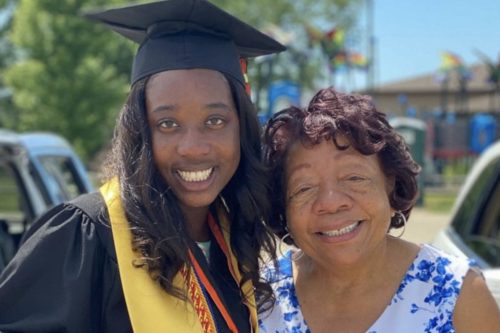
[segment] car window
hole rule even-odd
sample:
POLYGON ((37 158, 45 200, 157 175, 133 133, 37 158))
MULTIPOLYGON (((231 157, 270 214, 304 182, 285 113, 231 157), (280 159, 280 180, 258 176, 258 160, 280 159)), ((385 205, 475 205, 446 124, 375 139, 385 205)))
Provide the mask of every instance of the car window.
POLYGON ((22 207, 24 201, 22 193, 16 182, 17 176, 13 171, 15 170, 6 162, 2 162, 0 165, 0 271, 4 268, 14 255, 16 248, 14 237, 12 237, 9 230, 12 225, 24 228, 25 216, 22 207))
POLYGON ((44 169, 51 178, 46 180, 46 181, 50 191, 56 196, 56 200, 59 202, 70 200, 86 192, 78 173, 71 159, 66 156, 39 156, 38 159, 44 169))
POLYGON ((499 177, 497 178, 495 187, 480 213, 469 238, 467 241, 468 245, 481 257, 492 266, 496 267, 500 266, 500 185, 499 177))
POLYGON ((452 224, 457 232, 463 237, 469 235, 474 227, 481 213, 492 194, 498 181, 500 170, 500 157, 491 162, 487 167, 486 166, 471 187, 454 217, 452 224))
POLYGON ((0 160, 0 271, 4 268, 14 255, 21 235, 27 227, 27 223, 33 213, 27 199, 25 188, 21 185, 20 176, 14 166, 9 162, 0 160))
POLYGON ((19 177, 10 164, 6 163, 0 163, 0 220, 11 222, 9 225, 15 224, 22 225, 25 218, 26 204, 25 197, 22 191, 22 187, 18 185, 18 181, 19 177))
POLYGON ((455 228, 467 245, 486 262, 492 266, 500 266, 500 161, 500 157, 490 163, 481 174, 469 192, 455 218, 453 222, 455 228))
POLYGON ((50 207, 52 204, 52 199, 43 179, 39 172, 33 163, 30 161, 28 164, 28 168, 30 175, 30 176, 39 192, 42 196, 44 202, 47 207, 50 207))

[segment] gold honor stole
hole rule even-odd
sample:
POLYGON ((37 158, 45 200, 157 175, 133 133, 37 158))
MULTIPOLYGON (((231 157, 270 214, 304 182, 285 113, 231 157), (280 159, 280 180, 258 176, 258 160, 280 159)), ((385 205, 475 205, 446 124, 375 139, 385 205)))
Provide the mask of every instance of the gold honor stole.
MULTIPOLYGON (((184 265, 174 278, 173 282, 175 286, 185 290, 191 302, 185 302, 169 294, 157 283, 153 280, 145 269, 135 267, 132 263, 140 257, 132 250, 132 235, 121 203, 119 184, 116 178, 101 186, 100 190, 105 202, 109 216, 122 286, 133 331, 137 333, 148 332, 176 332, 181 333, 190 332, 216 333, 216 326, 203 291, 205 290, 219 310, 231 331, 238 332, 237 328, 221 300, 198 263, 190 249, 189 254, 192 266, 184 265)), ((238 286, 241 279, 237 260, 228 244, 230 244, 228 220, 223 210, 219 208, 218 213, 221 226, 217 225, 210 214, 208 220, 209 226, 218 244, 226 256, 229 269, 238 286)), ((254 296, 251 281, 247 281, 242 287, 242 295, 251 295, 244 303, 249 309, 252 332, 258 333, 257 315, 254 296)))

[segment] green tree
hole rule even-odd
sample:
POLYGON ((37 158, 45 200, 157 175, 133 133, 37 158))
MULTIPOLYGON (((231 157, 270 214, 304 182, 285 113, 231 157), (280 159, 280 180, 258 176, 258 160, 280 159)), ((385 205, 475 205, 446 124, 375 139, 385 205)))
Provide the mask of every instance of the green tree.
POLYGON ((12 19, 12 12, 16 2, 15 0, 0 0, 0 127, 12 127, 15 123, 15 116, 16 114, 14 105, 13 105, 11 92, 9 88, 5 86, 4 77, 4 71, 15 61, 15 55, 14 48, 8 37, 8 31, 10 30, 12 19))
POLYGON ((305 89, 315 89, 315 84, 325 76, 330 74, 325 70, 325 55, 318 48, 311 48, 306 31, 306 27, 312 26, 325 31, 337 27, 342 27, 347 30, 354 27, 356 22, 362 0, 255 0, 251 2, 237 0, 211 0, 216 4, 262 30, 267 31, 271 23, 277 26, 283 31, 295 35, 287 45, 288 50, 276 56, 270 57, 263 61, 258 61, 251 66, 249 72, 253 87, 257 95, 257 104, 259 104, 260 90, 264 89, 273 81, 283 79, 290 80, 298 83, 305 89))
MULTIPOLYGON (((15 111, 15 122, 10 123, 18 130, 47 130, 57 132, 69 139, 83 157, 92 157, 110 138, 116 115, 127 94, 131 62, 136 46, 98 24, 88 21, 81 16, 82 9, 117 5, 130 2, 125 0, 0 0, 0 8, 16 4, 10 34, 9 53, 14 46, 16 62, 6 64, 9 68, 1 74, 12 95, 15 111)), ((306 23, 329 28, 336 25, 348 26, 355 17, 355 5, 361 0, 255 0, 251 2, 240 0, 210 0, 248 22, 264 30, 271 21, 286 31, 293 31, 297 37, 289 46, 289 51, 284 53, 270 63, 253 66, 253 78, 259 76, 259 86, 266 87, 272 79, 287 78, 299 82, 304 86, 311 86, 320 73, 318 60, 310 59, 304 28, 306 23)), ((2 44, 2 35, 0 30, 0 48, 2 44)))
POLYGON ((251 2, 239 0, 210 0, 214 3, 237 16, 244 19, 244 21, 256 26, 264 27, 270 22, 283 27, 293 28, 302 26, 310 23, 321 25, 326 24, 328 28, 334 23, 342 25, 350 25, 355 18, 357 6, 360 2, 359 0, 275 0, 271 1, 265 0, 254 0, 251 2))
POLYGON ((11 35, 11 40, 20 52, 20 59, 4 73, 6 82, 12 90, 14 103, 17 109, 18 130, 45 130, 57 132, 69 139, 83 157, 88 157, 97 152, 111 135, 115 117, 126 95, 128 83, 129 70, 133 52, 132 44, 115 36, 100 25, 88 21, 80 15, 85 6, 95 7, 123 1, 58 0, 20 0, 14 14, 11 35))

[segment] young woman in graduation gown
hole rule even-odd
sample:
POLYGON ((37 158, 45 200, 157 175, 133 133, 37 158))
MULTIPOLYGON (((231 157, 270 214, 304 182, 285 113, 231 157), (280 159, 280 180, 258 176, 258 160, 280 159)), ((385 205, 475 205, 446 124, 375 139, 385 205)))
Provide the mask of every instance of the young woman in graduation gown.
POLYGON ((0 276, 0 332, 257 332, 256 294, 272 297, 271 288, 258 279, 258 260, 262 250, 274 252, 274 241, 261 220, 268 215, 267 187, 260 159, 259 126, 254 109, 245 90, 246 82, 240 66, 240 58, 282 51, 282 45, 207 2, 199 0, 170 0, 91 13, 88 17, 102 22, 124 36, 141 44, 134 59, 131 91, 118 119, 109 167, 109 179, 98 191, 53 208, 37 221, 27 233, 16 256, 0 276))

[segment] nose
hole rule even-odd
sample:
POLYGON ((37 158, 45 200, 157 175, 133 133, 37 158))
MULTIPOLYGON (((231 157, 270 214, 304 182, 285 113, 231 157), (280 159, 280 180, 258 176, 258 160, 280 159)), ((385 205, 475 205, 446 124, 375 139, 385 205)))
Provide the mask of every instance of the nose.
POLYGON ((339 187, 327 184, 323 184, 319 190, 317 195, 314 201, 312 206, 313 212, 319 215, 324 214, 334 213, 345 210, 349 209, 352 205, 352 198, 344 191, 339 187))
POLYGON ((179 155, 186 157, 197 157, 202 156, 209 153, 210 149, 210 145, 208 139, 204 136, 202 132, 196 129, 187 129, 183 135, 181 136, 179 141, 177 144, 177 151, 179 155))

